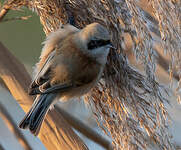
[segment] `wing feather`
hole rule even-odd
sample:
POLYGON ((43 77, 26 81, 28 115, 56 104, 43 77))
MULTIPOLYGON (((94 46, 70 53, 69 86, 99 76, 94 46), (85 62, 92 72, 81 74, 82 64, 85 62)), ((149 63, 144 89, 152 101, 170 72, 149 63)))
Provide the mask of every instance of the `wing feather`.
POLYGON ((54 58, 56 52, 54 49, 54 51, 50 53, 41 69, 40 70, 35 77, 30 86, 28 91, 30 96, 31 95, 44 94, 45 94, 53 92, 59 92, 64 91, 72 87, 73 87, 73 85, 72 83, 68 83, 56 84, 52 86, 50 83, 51 78, 50 73, 52 68, 51 63, 53 58, 54 58))

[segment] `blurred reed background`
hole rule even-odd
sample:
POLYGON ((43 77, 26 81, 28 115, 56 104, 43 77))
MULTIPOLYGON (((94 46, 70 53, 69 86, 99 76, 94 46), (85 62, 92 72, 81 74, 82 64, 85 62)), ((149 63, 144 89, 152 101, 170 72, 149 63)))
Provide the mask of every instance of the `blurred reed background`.
POLYGON ((0 23, 0 41, 27 67, 28 71, 32 72, 32 66, 37 62, 40 55, 41 50, 42 46, 41 44, 45 38, 45 35, 42 29, 42 24, 41 26, 39 18, 37 15, 26 8, 22 9, 24 10, 18 11, 13 11, 7 14, 6 18, 8 19, 9 18, 25 16, 31 16, 29 19, 25 20, 18 20, 8 21, 0 23))

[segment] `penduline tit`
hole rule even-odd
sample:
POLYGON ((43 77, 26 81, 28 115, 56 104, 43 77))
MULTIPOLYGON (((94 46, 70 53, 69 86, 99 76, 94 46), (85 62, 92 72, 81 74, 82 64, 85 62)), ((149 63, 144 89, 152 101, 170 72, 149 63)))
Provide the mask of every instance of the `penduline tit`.
POLYGON ((55 104, 57 100, 65 101, 82 96, 90 91, 90 89, 94 87, 101 77, 105 65, 107 61, 107 57, 111 46, 109 31, 101 25, 97 23, 93 23, 88 25, 84 28, 80 30, 73 26, 69 24, 63 25, 56 31, 50 34, 45 41, 43 49, 40 58, 40 62, 37 64, 35 72, 36 72, 34 79, 29 88, 29 95, 36 95, 35 100, 31 108, 20 123, 19 127, 23 129, 29 129, 33 135, 37 135, 39 132, 43 121, 51 105, 55 104))

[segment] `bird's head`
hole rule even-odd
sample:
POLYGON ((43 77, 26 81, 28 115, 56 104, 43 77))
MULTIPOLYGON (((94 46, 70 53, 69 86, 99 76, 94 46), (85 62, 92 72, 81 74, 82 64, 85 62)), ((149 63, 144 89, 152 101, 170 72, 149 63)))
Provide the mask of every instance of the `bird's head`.
POLYGON ((105 64, 107 60, 107 56, 109 52, 109 51, 112 46, 110 39, 110 35, 107 29, 103 26, 98 23, 93 23, 88 25, 84 28, 78 33, 79 37, 78 42, 80 43, 79 45, 83 52, 91 57, 95 58, 99 63, 104 64, 105 64))

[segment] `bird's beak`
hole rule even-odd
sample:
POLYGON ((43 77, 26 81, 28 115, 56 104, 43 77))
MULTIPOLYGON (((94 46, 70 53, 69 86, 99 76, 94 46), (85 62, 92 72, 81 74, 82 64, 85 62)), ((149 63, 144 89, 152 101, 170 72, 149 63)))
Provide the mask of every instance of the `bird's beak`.
POLYGON ((111 42, 108 46, 109 48, 116 49, 112 43, 111 42))

